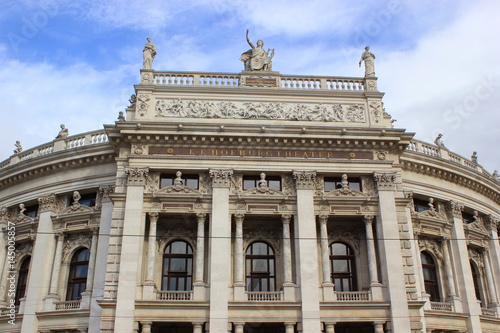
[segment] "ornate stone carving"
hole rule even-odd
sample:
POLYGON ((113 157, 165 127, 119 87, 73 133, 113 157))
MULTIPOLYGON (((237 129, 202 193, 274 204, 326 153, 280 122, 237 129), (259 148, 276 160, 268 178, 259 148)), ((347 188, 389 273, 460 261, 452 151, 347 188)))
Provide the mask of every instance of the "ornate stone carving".
POLYGON ((56 194, 50 194, 50 195, 43 197, 38 198, 39 206, 39 211, 42 212, 52 210, 56 210, 57 208, 57 199, 55 195, 56 194))
POLYGON ((474 211, 473 214, 473 221, 470 223, 468 225, 469 228, 478 230, 483 231, 488 231, 488 230, 485 223, 483 218, 478 215, 480 214, 476 211, 474 211))
POLYGON ((484 218, 484 223, 487 230, 490 231, 494 230, 499 227, 500 219, 493 216, 494 215, 489 215, 484 218))
POLYGON ((11 220, 12 214, 11 210, 6 207, 2 207, 0 210, 0 222, 6 222, 11 220))
POLYGON ((70 255, 71 251, 76 248, 79 247, 85 247, 89 249, 90 251, 92 235, 91 233, 81 233, 77 234, 72 234, 66 235, 65 240, 64 238, 63 253, 64 260, 66 260, 68 255, 70 255))
POLYGON ((470 260, 474 261, 479 268, 482 269, 484 266, 484 258, 482 253, 484 250, 482 251, 481 249, 470 247, 468 247, 468 253, 470 260))
POLYGON ((132 146, 131 150, 132 154, 136 155, 140 155, 147 154, 146 151, 147 151, 147 147, 146 145, 138 144, 136 145, 132 145, 132 146))
POLYGON ((68 128, 66 128, 64 124, 61 124, 60 127, 61 128, 56 137, 56 139, 62 139, 66 138, 69 134, 69 132, 68 128))
POLYGON ((425 250, 432 253, 441 261, 444 259, 442 250, 441 243, 440 241, 436 239, 423 238, 418 240, 418 241, 420 252, 425 250))
POLYGON ((380 160, 386 160, 387 158, 388 152, 386 151, 377 151, 376 154, 377 159, 380 160))
POLYGON ((374 179, 373 178, 373 177, 362 176, 361 178, 362 186, 363 193, 368 196, 375 196, 377 193, 377 187, 374 179))
POLYGON ((158 117, 181 117, 204 118, 226 118, 249 119, 275 119, 305 121, 346 122, 354 122, 359 123, 366 122, 364 105, 354 104, 310 104, 288 103, 267 103, 245 102, 229 102, 225 101, 217 102, 212 102, 192 100, 181 100, 156 100, 155 115, 158 117))
POLYGON ((157 53, 156 50, 155 45, 156 44, 152 43, 151 38, 148 37, 145 46, 143 50, 143 69, 152 69, 153 67, 152 68, 153 61, 157 53))
POLYGON ((396 173, 374 173, 374 178, 378 186, 378 190, 385 189, 393 189, 396 178, 397 178, 396 173))
POLYGON ((248 35, 249 31, 247 28, 246 35, 246 39, 248 44, 250 45, 251 49, 245 52, 240 56, 240 61, 244 62, 244 71, 272 71, 272 59, 274 55, 274 49, 268 49, 266 52, 263 48, 264 44, 262 40, 258 40, 256 46, 251 42, 248 35))
POLYGON ((372 117, 375 122, 375 123, 379 123, 382 119, 383 112, 382 110, 382 106, 381 102, 375 101, 373 102, 371 102, 369 106, 370 107, 370 111, 372 115, 372 117))
POLYGON ((109 185, 105 186, 100 186, 98 190, 97 199, 97 203, 96 207, 101 207, 102 201, 106 200, 110 200, 110 194, 114 193, 115 189, 115 185, 109 185))
POLYGON ((225 169, 211 169, 209 172, 210 176, 212 179, 212 186, 215 187, 229 187, 230 185, 230 178, 231 178, 233 174, 233 170, 231 169, 223 170, 225 169))
POLYGON ((282 178, 282 189, 283 193, 287 196, 291 196, 295 194, 295 190, 293 178, 289 175, 282 175, 281 180, 282 178))
POLYGON ((234 195, 238 195, 242 190, 243 186, 243 176, 241 175, 233 175, 230 179, 230 193, 234 195))
POLYGON ((147 114, 148 112, 149 105, 148 103, 150 100, 150 94, 141 94, 138 96, 139 106, 137 112, 141 117, 147 114))
POLYGON ((132 94, 129 100, 130 106, 129 104, 128 108, 135 108, 137 100, 137 96, 134 94, 132 94))
POLYGON ((86 206, 80 204, 79 201, 81 197, 78 191, 74 191, 73 194, 73 203, 68 207, 62 210, 60 214, 66 214, 78 212, 86 212, 93 213, 94 211, 95 210, 90 207, 86 206))
POLYGON ((270 228, 263 225, 259 225, 254 228, 244 228, 244 249, 251 243, 255 241, 262 240, 269 242, 272 247, 277 254, 279 254, 281 249, 280 245, 281 235, 281 230, 274 228, 270 228))
POLYGON ((154 193, 154 192, 159 190, 160 188, 160 174, 158 173, 149 173, 145 181, 145 193, 154 193))
POLYGON ((24 243, 20 243, 16 244, 16 248, 15 253, 16 259, 19 263, 19 259, 20 259, 27 255, 32 255, 33 249, 33 242, 22 242, 24 243))
POLYGON ((188 226, 185 224, 178 223, 171 227, 163 231, 161 237, 157 238, 159 251, 162 251, 165 245, 170 241, 174 239, 182 239, 188 241, 192 245, 196 245, 196 234, 192 227, 188 226))
POLYGON ((309 190, 315 189, 316 171, 293 171, 293 176, 296 182, 296 189, 311 189, 309 190))
POLYGON ((20 141, 16 141, 15 145, 16 149, 13 151, 16 155, 20 153, 21 151, 22 153, 23 148, 20 141))
POLYGON ((360 247, 360 238, 358 235, 346 230, 346 229, 337 226, 332 229, 329 233, 329 239, 332 241, 343 241, 347 243, 352 246, 357 253, 359 253, 360 247))
POLYGON ((464 205, 455 201, 449 201, 446 207, 447 212, 451 217, 462 218, 462 213, 464 206, 464 205))
POLYGON ((367 46, 366 45, 365 50, 362 54, 359 62, 359 66, 361 66, 361 63, 364 62, 365 68, 365 77, 374 77, 375 75, 374 62, 375 57, 374 54, 369 51, 371 47, 367 46))
POLYGON ((125 173, 127 176, 127 184, 130 185, 145 185, 146 178, 149 174, 149 168, 125 168, 125 173))

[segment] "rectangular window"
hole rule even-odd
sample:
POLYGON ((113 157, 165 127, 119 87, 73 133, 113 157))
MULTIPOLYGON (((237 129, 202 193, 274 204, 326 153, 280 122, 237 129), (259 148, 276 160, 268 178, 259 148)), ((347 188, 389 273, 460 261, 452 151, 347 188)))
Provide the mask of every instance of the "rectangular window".
MULTIPOLYGON (((197 189, 199 188, 199 175, 197 174, 188 174, 184 175, 184 173, 181 177, 182 183, 182 185, 192 188, 197 189)), ((175 181, 176 177, 177 178, 175 174, 162 174, 160 178, 160 187, 163 188, 174 185, 175 181)))
POLYGON ((473 215, 466 212, 462 212, 462 219, 464 224, 469 224, 473 222, 474 222, 474 217, 473 215))
POLYGON ((94 193, 81 194, 81 199, 80 197, 79 203, 82 205, 90 207, 95 207, 96 203, 97 193, 94 192, 94 193))
POLYGON ((414 209, 417 213, 425 211, 429 209, 429 202, 424 200, 418 199, 414 199, 414 209))
POLYGON ((29 216, 27 217, 35 218, 38 216, 38 212, 39 206, 40 205, 36 204, 34 205, 33 205, 25 207, 24 215, 29 216))
MULTIPOLYGON (((325 192, 328 192, 333 191, 337 189, 341 189, 342 187, 342 181, 341 177, 326 177, 325 176, 324 181, 325 192)), ((357 191, 362 192, 361 179, 356 177, 351 177, 353 178, 348 178, 348 184, 350 189, 357 191)))
MULTIPOLYGON (((257 175, 248 175, 243 177, 243 190, 246 190, 254 188, 259 187, 260 181, 261 181, 261 177, 257 175)), ((276 190, 281 191, 281 177, 279 176, 266 176, 265 180, 266 182, 266 186, 272 189, 276 190)))

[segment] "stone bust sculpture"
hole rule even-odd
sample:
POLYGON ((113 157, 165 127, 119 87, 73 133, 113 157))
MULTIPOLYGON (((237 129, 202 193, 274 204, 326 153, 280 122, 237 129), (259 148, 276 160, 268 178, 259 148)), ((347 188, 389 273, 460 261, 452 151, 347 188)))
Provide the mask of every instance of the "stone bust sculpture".
POLYGON ((156 51, 155 45, 151 42, 151 38, 147 38, 147 42, 145 45, 143 52, 143 69, 152 69, 152 64, 157 52, 156 51))
POLYGON ((247 28, 246 33, 246 37, 247 41, 251 48, 251 49, 243 53, 240 57, 240 61, 244 62, 245 71, 272 71, 272 59, 274 55, 274 49, 270 49, 266 52, 263 48, 264 44, 262 40, 258 40, 256 46, 251 42, 249 38, 249 31, 247 28))
POLYGON ((361 58, 359 62, 359 67, 361 67, 361 63, 364 62, 365 68, 365 77, 371 77, 375 76, 374 63, 375 55, 369 51, 371 47, 367 46, 366 46, 364 51, 361 56, 361 58))

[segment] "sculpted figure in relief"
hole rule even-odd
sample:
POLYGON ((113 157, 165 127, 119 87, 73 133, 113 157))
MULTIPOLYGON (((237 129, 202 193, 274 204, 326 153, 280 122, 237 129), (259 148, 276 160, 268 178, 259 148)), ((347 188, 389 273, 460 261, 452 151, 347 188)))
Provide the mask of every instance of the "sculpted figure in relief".
POLYGON ((15 145, 16 149, 14 151, 15 154, 17 154, 21 152, 22 152, 23 149, 21 145, 20 141, 16 141, 15 145))
POLYGON ((143 69, 152 69, 152 64, 155 57, 157 53, 156 50, 155 45, 151 42, 151 38, 147 38, 147 42, 145 45, 143 52, 143 69))
POLYGON ((69 131, 68 130, 63 123, 62 125, 61 123, 60 127, 61 129, 56 137, 56 139, 63 138, 63 139, 67 137, 69 135, 69 131))
POLYGON ((369 46, 366 46, 364 52, 362 53, 361 58, 359 62, 359 67, 361 67, 361 63, 364 62, 365 68, 365 77, 371 77, 375 76, 374 63, 375 56, 373 53, 369 52, 370 48, 369 46))
POLYGON ((264 44, 262 40, 258 40, 256 46, 251 42, 248 35, 250 30, 246 29, 246 37, 247 41, 251 48, 251 49, 243 53, 240 57, 240 61, 244 62, 245 71, 272 71, 272 59, 274 55, 274 49, 270 49, 266 52, 263 48, 264 44))

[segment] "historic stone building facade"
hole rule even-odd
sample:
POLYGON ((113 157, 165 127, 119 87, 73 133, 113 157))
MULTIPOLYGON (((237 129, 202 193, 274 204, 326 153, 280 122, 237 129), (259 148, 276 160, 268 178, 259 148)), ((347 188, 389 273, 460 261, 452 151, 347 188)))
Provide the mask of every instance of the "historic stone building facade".
POLYGON ((440 140, 433 144, 412 140, 413 134, 393 127, 390 114, 385 113, 369 53, 363 55, 370 71, 364 78, 292 76, 272 72, 272 54, 259 54, 256 49, 241 56, 247 70, 238 74, 169 72, 151 69, 154 45, 149 47, 140 81, 125 115, 104 130, 69 136, 63 125, 55 141, 15 154, 0 164, 0 265, 0 332, 162 332, 309 333, 500 332, 500 299, 499 180, 477 164, 447 150, 440 140))

